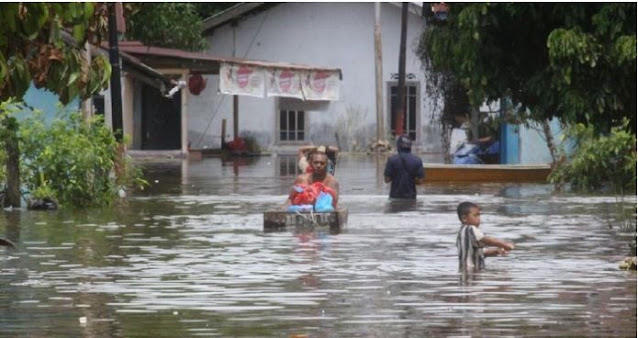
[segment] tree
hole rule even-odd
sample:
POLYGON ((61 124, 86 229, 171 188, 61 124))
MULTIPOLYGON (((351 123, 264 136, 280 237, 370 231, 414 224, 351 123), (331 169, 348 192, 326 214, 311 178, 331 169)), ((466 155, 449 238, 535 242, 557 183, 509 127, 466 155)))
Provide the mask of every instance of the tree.
POLYGON ((202 34, 202 27, 201 20, 235 4, 233 3, 166 3, 126 3, 127 38, 139 40, 148 45, 198 51, 205 49, 208 44, 202 34))
POLYGON ((430 86, 445 83, 441 95, 458 83, 465 89, 471 105, 477 107, 484 102, 492 102, 508 96, 514 108, 518 121, 529 119, 543 123, 546 119, 558 118, 560 122, 593 125, 597 134, 608 133, 614 127, 623 125, 623 119, 628 118, 632 134, 636 134, 636 3, 451 3, 446 21, 439 21, 431 14, 429 27, 423 33, 419 52, 425 64, 432 71, 428 79, 430 86))
MULTIPOLYGON (((107 29, 107 10, 105 4, 89 3, 1 3, 0 8, 0 74, 0 103, 13 98, 20 101, 32 83, 38 88, 44 88, 57 94, 64 105, 77 97, 87 98, 107 86, 111 71, 108 61, 102 56, 93 57, 90 64, 82 56, 82 50, 86 42, 99 45, 107 29)), ((7 153, 7 194, 5 198, 5 206, 20 206, 19 151, 17 137, 19 125, 15 119, 1 110, 2 130, 0 137, 7 153)))

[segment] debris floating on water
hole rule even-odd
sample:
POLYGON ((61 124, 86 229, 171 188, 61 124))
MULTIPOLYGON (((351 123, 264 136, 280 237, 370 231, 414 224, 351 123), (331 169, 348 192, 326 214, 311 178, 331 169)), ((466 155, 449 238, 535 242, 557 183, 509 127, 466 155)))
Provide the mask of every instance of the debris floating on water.
POLYGON ((619 263, 619 268, 625 270, 637 270, 637 257, 635 256, 633 257, 629 257, 625 258, 625 260, 619 263))

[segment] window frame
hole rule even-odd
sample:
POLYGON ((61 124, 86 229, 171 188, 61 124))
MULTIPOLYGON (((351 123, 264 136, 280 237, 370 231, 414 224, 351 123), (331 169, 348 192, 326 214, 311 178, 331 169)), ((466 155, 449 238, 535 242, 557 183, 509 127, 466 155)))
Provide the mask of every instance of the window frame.
MULTIPOLYGON (((419 81, 405 81, 406 90, 409 91, 408 87, 416 87, 416 92, 414 96, 415 102, 415 110, 414 112, 415 116, 414 137, 413 141, 419 142, 420 136, 420 129, 421 123, 420 112, 421 108, 420 104, 421 96, 421 85, 419 81)), ((387 125, 389 129, 389 134, 394 136, 394 130, 392 127, 393 120, 392 101, 392 88, 397 86, 397 90, 399 85, 398 81, 387 81, 387 96, 386 103, 387 111, 387 125)), ((406 102, 406 110, 409 110, 408 104, 410 95, 408 91, 406 95, 408 102, 406 102)), ((407 124, 404 120, 404 129, 407 124)))
MULTIPOLYGON (((304 103, 301 102, 295 102, 299 100, 296 100, 284 98, 279 98, 277 108, 276 129, 276 143, 282 145, 299 145, 306 144, 308 139, 308 117, 307 110, 300 106, 304 103), (294 130, 296 137, 300 130, 298 124, 299 115, 303 115, 303 131, 303 139, 287 140, 281 140, 281 121, 283 111, 287 114, 290 112, 295 112, 295 124, 297 125, 294 130)), ((291 123, 288 119, 287 124, 291 123)))

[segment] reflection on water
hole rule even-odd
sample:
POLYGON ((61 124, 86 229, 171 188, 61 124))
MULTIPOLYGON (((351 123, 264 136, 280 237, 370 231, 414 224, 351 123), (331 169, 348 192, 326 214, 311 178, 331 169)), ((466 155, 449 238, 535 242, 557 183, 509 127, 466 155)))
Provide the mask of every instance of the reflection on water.
MULTIPOLYGON (((213 159, 187 163, 175 162, 152 166, 146 171, 151 187, 113 209, 41 212, 21 211, 5 212, 0 220, 0 232, 18 244, 18 250, 0 252, 0 336, 88 336, 109 337, 154 336, 349 337, 494 336, 635 336, 636 330, 636 274, 617 269, 617 263, 627 252, 632 234, 624 234, 613 228, 615 204, 614 197, 554 196, 549 186, 536 184, 430 185, 420 186, 418 200, 410 204, 387 200, 388 186, 384 185, 374 158, 352 156, 340 158, 337 174, 342 188, 342 204, 349 209, 349 224, 336 235, 323 230, 263 232, 261 211, 282 205, 294 174, 281 176, 279 157, 262 157, 235 163, 213 159), (508 257, 487 257, 485 271, 465 276, 457 272, 455 237, 458 226, 456 204, 467 199, 483 206, 482 231, 517 244, 508 257)), ((635 197, 625 201, 628 208, 636 205, 635 197)))

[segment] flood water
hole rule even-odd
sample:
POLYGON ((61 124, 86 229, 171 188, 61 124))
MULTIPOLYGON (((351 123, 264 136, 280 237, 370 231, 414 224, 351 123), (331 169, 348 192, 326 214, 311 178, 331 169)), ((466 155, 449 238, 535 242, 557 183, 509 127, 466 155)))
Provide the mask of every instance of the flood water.
POLYGON ((627 254, 634 233, 621 231, 623 207, 634 225, 636 198, 631 196, 620 203, 612 196, 556 195, 547 184, 421 185, 417 202, 411 205, 393 204, 387 200, 388 187, 382 180, 383 159, 355 155, 342 157, 336 170, 341 187, 340 204, 349 210, 349 222, 339 233, 282 231, 264 233, 262 211, 280 207, 293 179, 295 160, 287 157, 265 157, 224 161, 215 157, 198 162, 171 161, 147 166, 147 178, 152 186, 107 209, 43 211, 4 211, 0 221, 0 234, 18 243, 17 250, 0 249, 0 337, 413 337, 464 336, 636 336, 636 272, 619 271, 618 264, 627 254), (485 234, 514 242, 516 247, 508 257, 486 257, 486 270, 472 275, 458 274, 455 241, 459 223, 456 213, 457 203, 468 200, 482 205, 482 229, 485 234))

